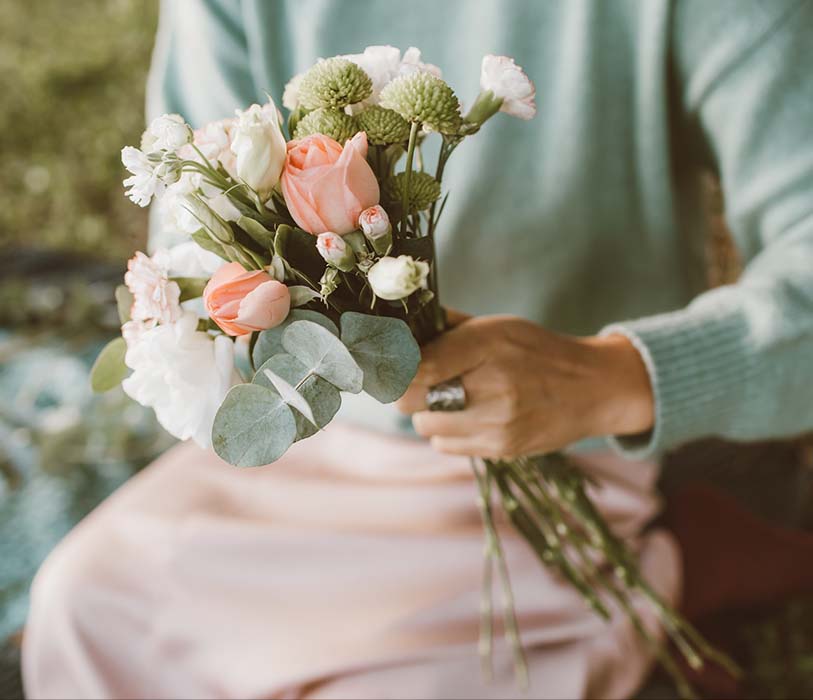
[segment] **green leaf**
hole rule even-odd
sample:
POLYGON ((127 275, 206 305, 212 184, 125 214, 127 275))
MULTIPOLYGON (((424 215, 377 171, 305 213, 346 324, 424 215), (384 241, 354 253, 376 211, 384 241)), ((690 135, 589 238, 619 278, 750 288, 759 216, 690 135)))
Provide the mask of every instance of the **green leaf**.
POLYGON ((339 333, 338 329, 328 317, 318 311, 301 309, 293 309, 281 324, 271 329, 261 332, 253 348, 252 355, 255 367, 259 367, 271 357, 284 351, 282 343, 282 336, 290 324, 299 320, 309 320, 321 325, 338 337, 339 333))
POLYGON ((235 466, 262 466, 274 462, 286 452, 296 438, 296 420, 290 407, 282 400, 277 392, 257 384, 239 384, 228 392, 215 417, 212 433, 213 446, 216 453, 227 462, 235 466))
POLYGON ((261 223, 250 217, 243 215, 237 221, 237 225, 265 250, 274 250, 274 245, 275 235, 273 231, 266 229, 261 223))
POLYGON ((321 325, 308 320, 294 321, 284 332, 282 342, 284 349, 303 363, 309 371, 322 377, 339 389, 353 393, 359 393, 362 389, 363 373, 341 340, 321 325))
POLYGON ((108 343, 102 350, 93 364, 90 375, 91 389, 97 393, 102 393, 117 387, 127 375, 129 371, 124 361, 127 348, 123 337, 118 337, 108 343))
POLYGON ((395 401, 403 395, 416 374, 421 356, 419 347, 406 322, 396 318, 382 317, 346 311, 340 318, 342 340, 364 374, 363 385, 364 391, 383 403, 395 401))
POLYGON ((316 236, 290 226, 283 224, 277 227, 274 245, 274 252, 281 257, 293 268, 308 276, 312 280, 316 280, 321 276, 326 266, 325 262, 316 248, 316 236))
POLYGON ((170 280, 176 283, 180 288, 180 302, 201 297, 204 289, 209 280, 205 278, 189 277, 171 277, 170 280))
POLYGON ((133 295, 125 285, 118 285, 115 290, 115 296, 120 323, 123 325, 131 319, 131 311, 134 301, 133 295))
POLYGON ((321 299, 321 295, 311 288, 303 285, 290 286, 289 289, 291 300, 291 306, 296 307, 303 306, 317 299, 321 299))
POLYGON ((191 235, 191 238, 202 248, 217 255, 227 261, 231 262, 231 258, 222 245, 211 237, 206 231, 205 229, 201 229, 191 235))
POLYGON ((416 238, 410 238, 400 239, 397 241, 393 255, 409 255, 415 258, 430 261, 432 260, 433 248, 431 237, 427 236, 416 238))
MULTIPOLYGON (((337 388, 315 374, 304 380, 298 391, 312 410, 314 421, 319 428, 323 428, 333 419, 341 404, 341 396, 337 388)), ((297 386, 308 374, 307 367, 294 357, 286 353, 281 353, 269 359, 258 371, 254 378, 253 382, 276 390, 265 372, 269 370, 292 386, 297 386)), ((295 411, 298 439, 304 439, 316 433, 317 429, 299 412, 295 411)))

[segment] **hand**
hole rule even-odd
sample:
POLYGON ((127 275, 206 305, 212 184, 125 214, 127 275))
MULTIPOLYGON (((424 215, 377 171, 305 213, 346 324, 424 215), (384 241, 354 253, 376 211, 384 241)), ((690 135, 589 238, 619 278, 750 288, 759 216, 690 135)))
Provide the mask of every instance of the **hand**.
POLYGON ((639 353, 623 335, 581 338, 556 334, 528 321, 508 316, 467 318, 456 315, 456 326, 422 349, 422 361, 415 380, 397 405, 402 412, 413 414, 414 429, 441 452, 488 458, 506 458, 554 451, 586 437, 614 434, 635 434, 653 427, 654 405, 648 374, 639 353), (431 386, 460 376, 467 394, 467 409, 457 412, 431 412, 426 410, 425 395, 431 386))

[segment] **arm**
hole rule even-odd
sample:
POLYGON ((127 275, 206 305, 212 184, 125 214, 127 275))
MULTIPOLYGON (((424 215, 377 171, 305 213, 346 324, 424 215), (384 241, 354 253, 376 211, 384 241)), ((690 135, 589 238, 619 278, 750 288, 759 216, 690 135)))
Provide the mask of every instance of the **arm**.
POLYGON ((705 150, 722 178, 728 223, 747 266, 739 282, 701 294, 684 310, 614 325, 606 331, 625 335, 640 351, 647 367, 655 397, 656 415, 651 432, 615 441, 616 446, 631 456, 650 456, 691 440, 714 435, 739 441, 794 435, 813 428, 813 71, 813 3, 796 0, 769 3, 732 0, 710 3, 690 0, 675 6, 675 61, 685 109, 705 150))

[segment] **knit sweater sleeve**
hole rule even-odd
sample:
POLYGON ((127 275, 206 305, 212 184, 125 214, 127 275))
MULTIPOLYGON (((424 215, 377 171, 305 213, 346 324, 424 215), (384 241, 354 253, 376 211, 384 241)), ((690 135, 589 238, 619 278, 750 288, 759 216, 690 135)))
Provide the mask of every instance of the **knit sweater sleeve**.
POLYGON ((727 221, 747 268, 738 283, 704 292, 682 310, 615 324, 602 331, 625 334, 639 350, 647 366, 655 397, 656 415, 653 429, 646 434, 611 438, 611 444, 630 457, 645 458, 701 437, 715 436, 742 441, 794 435, 813 428, 813 69, 813 1, 689 0, 676 4, 672 38, 674 58, 684 108, 719 172, 723 188, 727 221))

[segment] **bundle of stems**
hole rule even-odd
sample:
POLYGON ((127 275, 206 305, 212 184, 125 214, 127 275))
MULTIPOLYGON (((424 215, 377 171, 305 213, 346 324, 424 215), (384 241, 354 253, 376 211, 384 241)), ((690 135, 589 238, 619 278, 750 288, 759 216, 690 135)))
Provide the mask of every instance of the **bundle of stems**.
POLYGON ((508 570, 494 517, 495 496, 510 522, 532 549, 542 564, 553 569, 579 592, 588 606, 608 622, 614 606, 628 616, 636 631, 669 676, 683 699, 697 697, 677 657, 681 656, 691 670, 701 671, 707 663, 715 664, 737 678, 741 671, 731 658, 711 645, 681 614, 663 600, 640 573, 636 557, 626 544, 612 532, 586 492, 587 478, 582 470, 561 452, 546 455, 508 460, 471 460, 480 495, 479 503, 485 531, 485 557, 480 651, 485 675, 490 675, 493 646, 492 571, 497 568, 503 592, 504 629, 513 652, 516 676, 521 687, 528 686, 528 673, 514 609, 508 570), (646 626, 636 606, 636 599, 653 608, 673 649, 655 636, 646 626))

